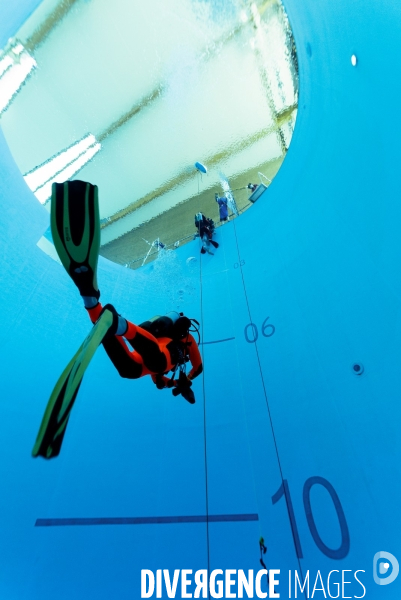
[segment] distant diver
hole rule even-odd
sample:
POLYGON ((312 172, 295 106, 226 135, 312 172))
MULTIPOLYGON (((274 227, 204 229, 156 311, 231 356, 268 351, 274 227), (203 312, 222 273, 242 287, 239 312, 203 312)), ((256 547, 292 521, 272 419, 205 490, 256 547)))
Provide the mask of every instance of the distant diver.
POLYGON ((51 228, 54 244, 62 264, 79 290, 90 319, 94 327, 60 377, 50 398, 32 454, 51 458, 58 455, 73 404, 86 369, 97 348, 101 344, 122 378, 137 379, 149 374, 158 389, 171 388, 174 396, 180 395, 191 404, 195 404, 195 397, 191 388, 193 380, 202 373, 203 367, 198 345, 200 341, 199 324, 195 319, 190 319, 181 313, 170 313, 165 316, 157 316, 137 326, 118 314, 113 305, 107 303, 104 307, 99 303, 100 293, 97 281, 97 267, 100 244, 100 227, 97 186, 77 180, 53 184, 51 204, 51 228), (193 366, 186 376, 186 362, 193 366), (198 343, 191 332, 198 334, 198 343), (166 376, 172 370, 172 376, 166 376))
POLYGON ((197 228, 199 237, 200 237, 202 243, 201 252, 203 254, 207 253, 213 255, 213 253, 210 249, 211 244, 214 248, 218 248, 219 244, 212 239, 215 230, 215 226, 213 220, 207 217, 202 213, 200 212, 195 215, 195 227, 197 228))
POLYGON ((225 196, 219 197, 218 193, 215 193, 215 200, 218 204, 219 208, 219 212, 220 222, 224 222, 228 220, 228 202, 226 197, 225 196))

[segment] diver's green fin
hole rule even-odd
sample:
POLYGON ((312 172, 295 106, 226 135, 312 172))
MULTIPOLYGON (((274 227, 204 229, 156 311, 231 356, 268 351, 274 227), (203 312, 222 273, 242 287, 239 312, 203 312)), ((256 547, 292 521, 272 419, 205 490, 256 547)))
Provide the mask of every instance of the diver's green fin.
POLYGON ((42 421, 32 453, 33 457, 41 456, 47 459, 53 458, 59 454, 70 414, 81 383, 85 372, 94 354, 113 324, 113 313, 105 308, 91 331, 67 366, 58 380, 49 399, 42 421))
POLYGON ((100 227, 98 197, 98 189, 96 185, 77 180, 60 183, 53 183, 52 187, 51 210, 51 230, 55 248, 64 267, 78 288, 81 296, 90 296, 99 298, 100 294, 97 282, 97 267, 100 244, 100 227))

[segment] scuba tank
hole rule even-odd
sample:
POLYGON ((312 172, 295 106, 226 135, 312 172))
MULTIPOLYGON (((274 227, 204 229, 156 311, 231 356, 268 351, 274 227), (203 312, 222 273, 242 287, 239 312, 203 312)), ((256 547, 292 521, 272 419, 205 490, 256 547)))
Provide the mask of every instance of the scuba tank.
POLYGON ((157 315, 139 325, 142 328, 149 332, 156 338, 166 337, 176 341, 179 341, 186 337, 192 324, 191 320, 182 314, 175 311, 172 311, 163 316, 157 315))
POLYGON ((144 329, 150 333, 156 338, 167 337, 173 339, 174 337, 174 325, 180 317, 180 313, 172 311, 163 316, 157 315, 146 321, 138 326, 144 329))

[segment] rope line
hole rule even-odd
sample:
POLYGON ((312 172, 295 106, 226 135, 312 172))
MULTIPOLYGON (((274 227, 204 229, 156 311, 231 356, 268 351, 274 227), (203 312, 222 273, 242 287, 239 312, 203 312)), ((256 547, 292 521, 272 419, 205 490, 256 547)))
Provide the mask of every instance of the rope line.
MULTIPOLYGON (((249 427, 248 424, 247 411, 245 403, 245 392, 242 379, 240 379, 241 383, 242 393, 242 400, 241 404, 244 417, 243 421, 246 432, 247 447, 249 456, 251 477, 253 492, 258 512, 258 514, 261 512, 259 502, 256 483, 255 469, 254 464, 253 456, 253 452, 251 447, 249 427)), ((235 352, 237 363, 239 366, 241 363, 241 361, 239 353, 238 344, 234 344, 235 352)), ((261 525, 261 524, 258 518, 259 542, 260 547, 260 540, 263 539, 261 525)), ((236 339, 235 337, 232 339, 236 339)), ((227 258, 226 261, 227 264, 227 258)))
MULTIPOLYGON (((203 411, 203 423, 204 445, 205 484, 206 518, 206 531, 207 553, 207 570, 210 574, 210 551, 209 528, 209 510, 208 487, 208 476, 207 453, 206 413, 206 405, 205 382, 205 358, 202 352, 202 361, 203 365, 202 376, 203 411)), ((200 266, 199 270, 200 300, 201 324, 201 340, 203 340, 204 334, 204 322, 203 299, 202 261, 202 255, 200 255, 199 266, 200 266)), ((199 177, 198 173, 198 199, 200 194, 199 177)), ((199 235, 199 248, 202 248, 202 241, 199 235)), ((208 585, 207 597, 209 600, 209 587, 208 585)))
MULTIPOLYGON (((278 447, 276 436, 275 432, 265 384, 259 352, 257 343, 255 339, 255 348, 258 366, 260 374, 266 406, 272 434, 279 470, 283 488, 284 486, 284 478, 278 447)), ((235 221, 234 219, 233 225, 238 257, 239 266, 241 274, 242 283, 249 317, 251 323, 253 323, 245 282, 242 265, 241 264, 241 258, 235 221)), ((300 572, 303 580, 303 573, 299 557, 297 555, 297 560, 300 572)), ((290 513, 286 494, 284 494, 288 515, 290 513)), ((292 528, 290 523, 291 530, 293 535, 294 535, 292 528)), ((306 599, 305 590, 303 593, 306 599)))

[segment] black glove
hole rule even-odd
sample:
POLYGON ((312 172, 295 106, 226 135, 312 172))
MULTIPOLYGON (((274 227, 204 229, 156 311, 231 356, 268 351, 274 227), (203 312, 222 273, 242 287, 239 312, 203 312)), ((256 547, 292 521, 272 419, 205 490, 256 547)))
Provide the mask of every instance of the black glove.
POLYGON ((190 389, 192 385, 192 381, 188 379, 184 372, 180 372, 180 375, 178 380, 177 385, 172 391, 173 396, 177 396, 180 394, 191 404, 195 404, 195 397, 193 391, 190 389))
POLYGON ((163 389, 166 387, 163 378, 163 376, 159 374, 157 374, 155 384, 158 389, 163 389))
POLYGON ((184 391, 189 390, 192 385, 192 381, 188 379, 186 375, 182 373, 181 372, 179 378, 176 384, 176 385, 172 391, 173 396, 177 396, 184 391))

